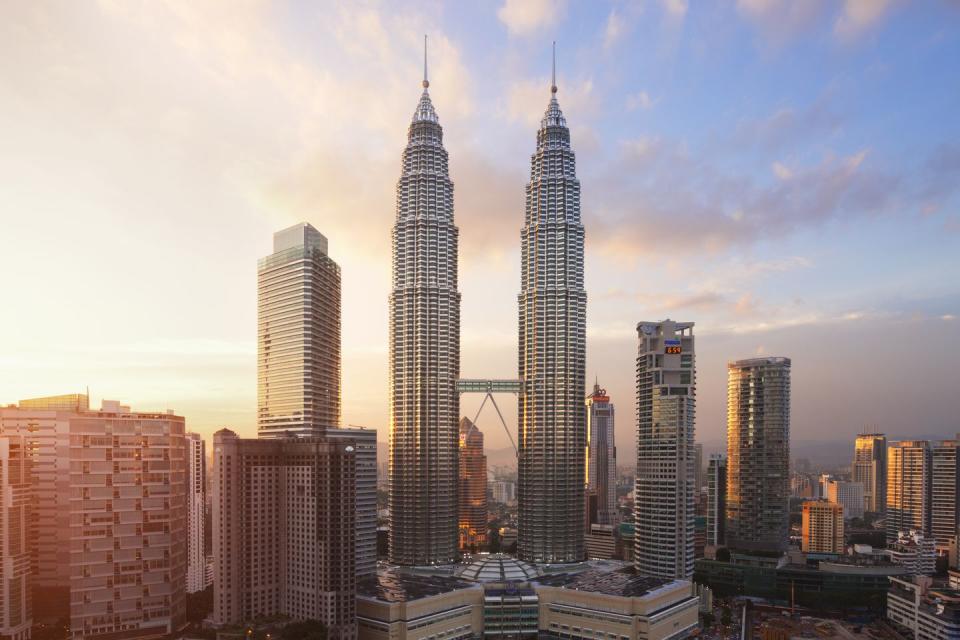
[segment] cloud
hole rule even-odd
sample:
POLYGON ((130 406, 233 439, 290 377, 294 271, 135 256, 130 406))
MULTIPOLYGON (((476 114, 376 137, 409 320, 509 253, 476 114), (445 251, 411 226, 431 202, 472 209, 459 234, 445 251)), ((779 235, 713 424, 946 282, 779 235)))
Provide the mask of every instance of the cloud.
POLYGON ((847 43, 854 41, 870 30, 878 26, 892 10, 896 4, 894 0, 845 0, 842 11, 835 21, 833 29, 834 35, 841 41, 847 43))
POLYGON ((832 110, 826 97, 822 97, 805 107, 782 107, 766 117, 741 120, 736 127, 732 136, 734 144, 739 147, 747 145, 756 148, 768 150, 775 150, 800 141, 805 141, 815 138, 826 138, 840 131, 844 122, 843 118, 832 110))
POLYGON ((627 23, 615 7, 609 14, 604 28, 603 45, 605 50, 611 50, 623 37, 627 31, 627 23))
POLYGON ((655 105, 656 100, 652 99, 646 91, 640 91, 640 92, 632 94, 627 97, 626 106, 627 111, 633 111, 639 108, 645 110, 651 109, 655 105))
MULTIPOLYGON (((520 122, 529 127, 538 127, 550 99, 549 86, 549 77, 545 77, 512 82, 507 90, 505 118, 513 122, 520 122)), ((582 81, 563 84, 558 79, 559 91, 557 97, 562 110, 567 118, 585 124, 599 111, 600 97, 594 93, 594 86, 591 78, 582 81)), ((576 133, 581 134, 586 126, 582 124, 576 128, 576 133)))
POLYGON ((825 0, 803 0, 799 2, 791 0, 738 0, 736 5, 738 13, 754 26, 768 45, 779 48, 793 41, 816 25, 827 7, 825 0))
POLYGON ((792 176, 792 171, 786 166, 779 161, 775 161, 772 165, 772 171, 779 179, 784 180, 789 180, 792 176))
POLYGON ((661 6, 667 18, 673 21, 683 21, 686 16, 689 7, 688 0, 660 0, 661 6))
POLYGON ((526 36, 531 35, 543 29, 557 25, 565 17, 567 4, 565 0, 505 0, 504 4, 497 12, 498 17, 512 35, 526 36))

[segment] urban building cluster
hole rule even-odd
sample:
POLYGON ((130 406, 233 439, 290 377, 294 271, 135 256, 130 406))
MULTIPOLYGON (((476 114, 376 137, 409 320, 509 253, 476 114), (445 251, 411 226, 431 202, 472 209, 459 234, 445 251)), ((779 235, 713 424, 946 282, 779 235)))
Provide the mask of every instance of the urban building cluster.
POLYGON ((319 621, 331 640, 461 640, 491 636, 679 640, 696 630, 702 603, 714 594, 823 601, 890 602, 889 620, 925 639, 956 626, 957 591, 931 586, 939 555, 956 567, 960 483, 957 440, 888 442, 883 434, 857 435, 849 474, 815 476, 790 468, 791 359, 762 356, 728 363, 726 452, 708 455, 696 440, 696 340, 693 321, 639 321, 635 383, 636 472, 629 489, 619 493, 614 402, 598 382, 585 394, 586 312, 584 237, 575 155, 554 78, 531 158, 520 244, 521 272, 516 379, 464 380, 460 370, 459 234, 442 127, 430 96, 425 61, 422 93, 409 126, 397 188, 389 308, 389 458, 386 462, 386 552, 379 554, 377 430, 341 425, 341 273, 324 236, 307 222, 274 233, 272 253, 257 263, 257 436, 243 439, 226 427, 213 435, 209 465, 205 442, 172 413, 144 413, 108 400, 96 411, 82 394, 27 400, 0 410, 0 479, 3 491, 0 636, 28 640, 34 617, 62 612, 73 638, 110 640, 180 638, 187 626, 186 595, 213 589, 207 623, 229 638, 278 621, 319 621), (517 478, 489 481, 483 434, 473 420, 460 416, 460 396, 474 391, 518 396, 517 478), (869 517, 883 521, 883 545, 850 544, 848 527, 869 517), (491 503, 516 505, 516 525, 490 529, 491 503), (791 507, 799 504, 799 536, 791 536, 791 507), (495 540, 516 554, 486 552, 495 540))

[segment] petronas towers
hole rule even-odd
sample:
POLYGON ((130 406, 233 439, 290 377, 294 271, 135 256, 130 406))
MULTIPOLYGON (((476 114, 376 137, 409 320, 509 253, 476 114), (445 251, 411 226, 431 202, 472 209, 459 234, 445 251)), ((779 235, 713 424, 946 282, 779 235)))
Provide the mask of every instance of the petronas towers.
MULTIPOLYGON (((390 561, 399 565, 418 566, 454 563, 458 553, 458 462, 460 294, 458 290, 458 231, 453 218, 453 189, 439 121, 429 94, 425 61, 423 91, 410 125, 397 192, 389 337, 390 397, 390 561)), ((585 358, 584 229, 580 219, 580 195, 569 131, 556 98, 556 81, 540 127, 526 192, 526 212, 522 235, 522 275, 519 302, 518 413, 519 435, 519 557, 536 563, 566 563, 584 560, 584 453, 586 429, 583 399, 585 358)))

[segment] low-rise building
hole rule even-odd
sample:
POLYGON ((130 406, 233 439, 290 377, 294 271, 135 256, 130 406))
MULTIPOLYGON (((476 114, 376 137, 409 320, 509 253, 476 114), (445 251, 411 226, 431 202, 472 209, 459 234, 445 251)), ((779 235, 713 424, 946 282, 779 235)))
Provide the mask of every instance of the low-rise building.
POLYGON ((679 640, 697 627, 698 600, 689 581, 643 577, 621 563, 587 562, 564 567, 563 572, 541 568, 502 554, 478 554, 471 563, 458 567, 452 576, 438 569, 429 574, 412 570, 381 568, 377 575, 358 582, 357 608, 359 640, 465 640, 469 638, 615 638, 619 640, 679 640))
POLYGON ((616 551, 616 539, 613 525, 591 524, 589 533, 585 537, 585 543, 588 559, 611 559, 615 557, 616 551))
POLYGON ((936 571, 936 547, 934 538, 927 538, 915 531, 908 532, 901 532, 899 539, 886 550, 886 554, 893 563, 906 567, 911 575, 933 575, 936 571))
POLYGON ((932 588, 930 577, 918 576, 912 579, 904 578, 892 578, 887 600, 887 618, 905 631, 916 640, 954 640, 960 637, 960 591, 950 588, 932 588))

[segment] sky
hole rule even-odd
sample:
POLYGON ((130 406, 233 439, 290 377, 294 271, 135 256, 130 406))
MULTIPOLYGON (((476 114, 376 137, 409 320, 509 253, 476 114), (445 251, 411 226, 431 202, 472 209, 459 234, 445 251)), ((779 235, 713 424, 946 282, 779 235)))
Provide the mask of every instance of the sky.
MULTIPOLYGON (((387 303, 395 193, 406 132, 421 90, 423 34, 430 34, 430 89, 450 156, 460 248, 462 377, 516 377, 520 227, 536 129, 549 99, 551 41, 557 41, 558 99, 569 123, 581 181, 588 299, 587 379, 607 389, 618 408, 616 436, 623 463, 635 446, 634 377, 638 321, 668 318, 697 323, 697 440, 723 443, 727 361, 758 355, 785 355, 793 360, 792 437, 795 441, 845 440, 867 427, 897 438, 960 432, 960 4, 885 0, 561 2, 510 0, 481 2, 100 2, 6 2, 0 28, 0 402, 89 389, 93 400, 120 399, 141 410, 174 409, 205 436, 224 426, 254 436, 256 391, 256 261, 271 252, 272 232, 305 220, 326 235, 343 277, 343 423, 374 427, 387 439, 387 303)), ((479 420, 489 448, 509 446, 495 413, 485 409, 479 420)), ((502 395, 497 401, 515 430, 516 400, 502 395)), ((464 396, 461 411, 473 419, 481 397, 464 396)))

